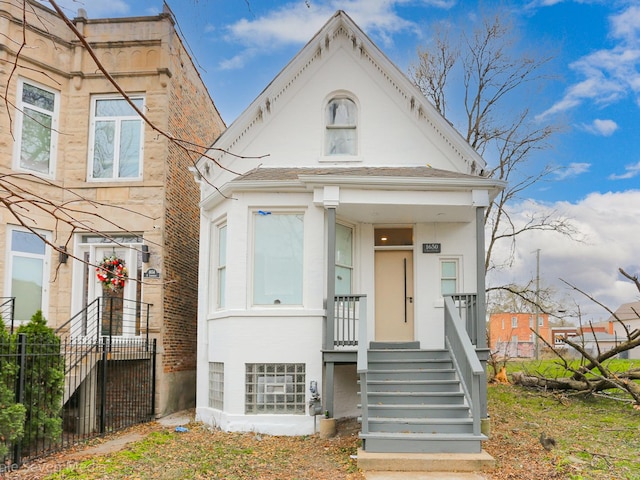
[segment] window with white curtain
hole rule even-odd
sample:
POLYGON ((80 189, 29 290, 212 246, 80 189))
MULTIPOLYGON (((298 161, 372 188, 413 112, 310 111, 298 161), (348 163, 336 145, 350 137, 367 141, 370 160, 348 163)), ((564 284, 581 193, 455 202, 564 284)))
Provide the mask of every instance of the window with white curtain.
POLYGON ((259 211, 254 214, 253 286, 253 304, 258 305, 302 305, 303 268, 303 227, 304 215, 300 213, 279 213, 263 211, 259 211))
POLYGON ((336 272, 335 293, 338 295, 347 295, 352 293, 353 254, 353 229, 347 226, 340 224, 336 224, 336 272))
POLYGON ((334 98, 328 102, 326 109, 326 121, 325 154, 330 156, 333 155, 357 155, 357 108, 355 102, 348 98, 334 98))
MULTIPOLYGON (((89 163, 89 175, 91 179, 98 180, 129 179, 137 179, 142 177, 143 139, 143 121, 129 103, 123 97, 92 97, 89 163)), ((130 96, 131 100, 141 112, 144 107, 144 96, 130 96)))
POLYGON ((54 163, 57 140, 59 105, 59 93, 55 91, 27 80, 19 79, 16 102, 17 111, 16 120, 17 131, 15 147, 15 164, 17 168, 31 171, 49 176, 54 176, 54 163))
MULTIPOLYGON (((37 310, 42 310, 46 317, 46 288, 48 276, 48 264, 46 254, 46 244, 41 237, 30 231, 16 228, 9 230, 10 254, 10 296, 15 297, 15 304, 14 319, 20 321, 28 321, 37 310)), ((43 236, 49 235, 42 232, 43 236)))

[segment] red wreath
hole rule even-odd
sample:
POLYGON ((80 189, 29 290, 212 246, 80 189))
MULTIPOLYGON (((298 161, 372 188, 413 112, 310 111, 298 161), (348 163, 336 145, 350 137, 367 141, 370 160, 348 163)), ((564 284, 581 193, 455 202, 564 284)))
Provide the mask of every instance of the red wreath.
POLYGON ((103 286, 104 287, 116 291, 124 287, 129 273, 123 260, 114 256, 105 257, 100 265, 96 269, 98 279, 103 286))

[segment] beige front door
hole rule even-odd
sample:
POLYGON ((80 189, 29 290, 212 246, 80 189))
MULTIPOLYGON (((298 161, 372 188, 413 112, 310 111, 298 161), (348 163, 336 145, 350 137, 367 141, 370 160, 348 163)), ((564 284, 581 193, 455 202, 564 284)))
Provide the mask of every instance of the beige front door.
POLYGON ((377 250, 375 254, 375 337, 376 341, 414 341, 413 278, 413 250, 377 250))

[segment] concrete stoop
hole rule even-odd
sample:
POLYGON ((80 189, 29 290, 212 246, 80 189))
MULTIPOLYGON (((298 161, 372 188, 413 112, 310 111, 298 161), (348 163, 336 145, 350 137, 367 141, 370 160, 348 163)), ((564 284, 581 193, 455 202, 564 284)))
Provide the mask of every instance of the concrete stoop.
MULTIPOLYGON (((368 471, 377 473, 390 472, 410 472, 421 473, 436 472, 440 473, 471 472, 479 473, 492 469, 495 465, 495 459, 483 450, 479 453, 383 453, 369 452, 359 449, 357 455, 358 466, 366 475, 368 471)), ((385 478, 378 476, 372 476, 372 478, 385 478)), ((449 476, 444 478, 457 478, 449 476)), ((392 474, 389 478, 395 478, 392 474)), ((424 478, 436 478, 428 476, 424 478)))

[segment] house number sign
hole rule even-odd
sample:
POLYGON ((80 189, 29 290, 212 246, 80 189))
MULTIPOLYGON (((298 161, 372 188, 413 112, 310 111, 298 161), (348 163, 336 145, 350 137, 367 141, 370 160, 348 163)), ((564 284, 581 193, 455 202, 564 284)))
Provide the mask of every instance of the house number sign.
POLYGON ((441 244, 439 243, 423 243, 422 246, 422 252, 425 253, 440 253, 441 251, 441 244))

